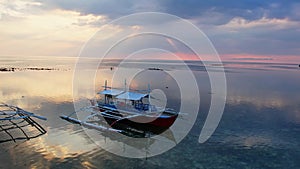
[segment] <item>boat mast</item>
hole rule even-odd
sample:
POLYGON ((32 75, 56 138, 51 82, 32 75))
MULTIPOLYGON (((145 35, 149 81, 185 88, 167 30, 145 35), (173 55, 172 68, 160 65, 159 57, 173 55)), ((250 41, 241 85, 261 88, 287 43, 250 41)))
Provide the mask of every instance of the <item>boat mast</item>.
MULTIPOLYGON (((127 86, 126 79, 125 77, 124 84, 124 90, 126 94, 127 91, 127 86)), ((125 107, 126 105, 126 101, 127 99, 125 97, 125 107)))
MULTIPOLYGON (((105 83, 104 90, 107 90, 107 80, 105 80, 105 83)), ((107 104, 107 95, 105 93, 105 98, 104 103, 107 104)))
POLYGON ((148 109, 149 113, 151 113, 151 109, 150 100, 150 96, 151 88, 150 90, 150 85, 148 82, 148 109))

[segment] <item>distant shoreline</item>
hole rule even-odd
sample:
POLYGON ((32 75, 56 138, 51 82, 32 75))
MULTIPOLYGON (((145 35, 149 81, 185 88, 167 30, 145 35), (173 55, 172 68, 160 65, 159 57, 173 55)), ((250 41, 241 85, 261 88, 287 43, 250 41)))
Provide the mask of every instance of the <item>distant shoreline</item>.
POLYGON ((14 67, 0 67, 0 72, 8 72, 23 71, 57 71, 61 70, 57 68, 53 68, 37 67, 28 67, 24 68, 14 67))

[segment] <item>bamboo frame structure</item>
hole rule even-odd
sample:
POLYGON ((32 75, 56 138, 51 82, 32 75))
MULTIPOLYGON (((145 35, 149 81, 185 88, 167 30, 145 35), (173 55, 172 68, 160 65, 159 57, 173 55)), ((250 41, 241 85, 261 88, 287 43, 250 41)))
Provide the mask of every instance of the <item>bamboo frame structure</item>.
POLYGON ((12 141, 15 142, 18 140, 27 140, 38 137, 45 134, 47 131, 38 123, 32 118, 34 118, 42 120, 47 120, 45 117, 36 115, 33 113, 24 110, 16 106, 8 105, 9 104, 0 103, 0 143, 8 142, 12 141))

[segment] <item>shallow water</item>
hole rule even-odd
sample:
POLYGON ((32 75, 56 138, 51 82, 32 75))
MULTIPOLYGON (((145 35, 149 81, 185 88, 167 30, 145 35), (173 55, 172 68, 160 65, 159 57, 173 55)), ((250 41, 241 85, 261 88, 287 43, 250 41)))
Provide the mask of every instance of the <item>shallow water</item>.
MULTIPOLYGON (((207 74, 203 65, 198 62, 186 62, 192 70, 196 78, 200 89, 201 99, 201 106, 195 123, 192 129, 186 137, 172 149, 162 154, 153 157, 138 159, 127 158, 118 156, 107 151, 97 145, 93 141, 80 126, 69 123, 60 119, 59 115, 74 112, 73 97, 73 88, 72 90, 75 58, 16 58, 9 57, 0 59, 1 67, 38 67, 55 68, 54 70, 40 71, 29 70, 10 72, 0 72, 0 101, 18 106, 48 118, 47 121, 36 120, 47 130, 47 134, 33 139, 14 142, 8 142, 0 144, 0 168, 300 168, 300 163, 298 159, 300 155, 300 94, 300 70, 296 64, 229 62, 224 63, 226 72, 227 84, 227 100, 223 116, 217 130, 207 142, 200 144, 198 138, 204 123, 210 103, 210 96, 214 94, 210 92, 207 74)), ((99 89, 106 79, 110 79, 115 70, 110 70, 110 66, 114 66, 113 61, 100 68, 95 78, 97 83, 95 88, 99 89)), ((169 99, 168 106, 176 108, 178 95, 174 91, 167 93, 168 90, 173 90, 177 87, 169 80, 161 81, 168 96, 173 99, 169 99)), ((183 70, 178 64, 168 61, 166 71, 173 72, 183 70)), ((93 71, 88 69, 90 64, 94 64, 93 60, 87 60, 82 68, 82 74, 89 74, 93 71)), ((146 85, 146 80, 156 80, 154 79, 144 79, 141 75, 131 87, 146 85)), ((82 97, 91 97, 90 93, 83 90, 75 96, 82 97)), ((212 70, 219 66, 211 63, 212 70)), ((156 64, 146 64, 150 67, 160 65, 156 64)), ((150 76, 159 77, 154 72, 150 76)), ((154 84, 153 89, 160 85, 154 84)), ((144 65, 139 63, 138 66, 144 65)))

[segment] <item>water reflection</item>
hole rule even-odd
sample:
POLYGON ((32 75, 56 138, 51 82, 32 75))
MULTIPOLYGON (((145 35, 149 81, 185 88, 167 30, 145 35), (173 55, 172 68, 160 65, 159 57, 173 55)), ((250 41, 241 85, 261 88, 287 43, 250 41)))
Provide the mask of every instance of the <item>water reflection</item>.
MULTIPOLYGON (((37 62, 27 61, 14 58, 0 59, 1 64, 19 66, 26 64, 39 67, 44 66, 50 67, 58 64, 69 71, 46 71, 40 72, 34 71, 0 72, 0 95, 1 101, 19 106, 27 110, 47 117, 48 121, 40 123, 47 129, 48 133, 38 138, 23 142, 0 144, 0 150, 1 168, 115 168, 119 168, 121 163, 124 168, 225 168, 299 168, 300 142, 300 109, 299 105, 300 99, 299 93, 300 89, 300 75, 298 69, 292 69, 293 65, 253 64, 232 63, 225 65, 228 87, 228 98, 224 114, 219 127, 209 141, 203 144, 197 143, 201 127, 206 117, 211 95, 207 75, 203 69, 195 67, 194 72, 200 86, 201 98, 200 112, 195 125, 189 135, 173 149, 163 154, 147 159, 129 159, 116 156, 100 148, 87 136, 82 128, 59 119, 60 114, 74 111, 72 96, 72 73, 74 60, 66 59, 52 61, 41 59, 37 62)), ((110 62, 102 71, 103 76, 97 78, 98 89, 110 75, 110 62)), ((175 63, 170 63, 168 71, 180 71, 180 66, 174 66, 175 63)), ((107 141, 114 141, 113 137, 106 135, 107 141)), ((91 60, 85 65, 92 64, 91 60)), ((199 63, 191 63, 197 66, 199 63)), ((86 96, 83 90, 82 96, 86 96)), ((89 73, 90 69, 84 72, 89 73)))

